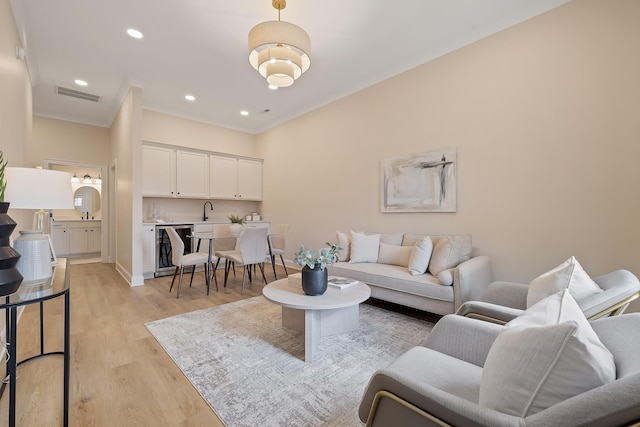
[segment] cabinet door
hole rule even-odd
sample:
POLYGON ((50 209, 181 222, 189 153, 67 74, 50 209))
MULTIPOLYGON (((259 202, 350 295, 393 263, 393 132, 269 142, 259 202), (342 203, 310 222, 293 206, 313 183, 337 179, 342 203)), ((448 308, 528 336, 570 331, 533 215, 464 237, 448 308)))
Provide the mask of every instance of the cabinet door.
POLYGON ((175 151, 167 148, 145 145, 142 146, 142 174, 143 186, 142 191, 144 196, 157 196, 172 197, 175 195, 176 175, 176 170, 175 151))
POLYGON ((58 224, 52 225, 51 235, 53 246, 56 256, 63 256, 69 253, 69 236, 66 225, 58 224))
POLYGON ((69 254, 82 254, 88 252, 88 228, 69 228, 69 254))
POLYGON ((101 227, 93 227, 88 229, 88 233, 87 252, 92 253, 101 252, 101 227))
POLYGON ((177 151, 176 166, 177 197, 207 198, 209 193, 208 189, 209 179, 209 156, 206 154, 195 152, 177 151))
POLYGON ((262 163, 263 162, 245 159, 238 159, 238 189, 239 199, 246 200, 253 200, 258 201, 262 200, 262 163))
POLYGON ((238 163, 236 158, 220 156, 210 155, 210 168, 209 197, 220 199, 235 199, 237 196, 237 167, 238 163))
POLYGON ((150 273, 154 273, 155 269, 155 225, 143 225, 143 274, 150 273))

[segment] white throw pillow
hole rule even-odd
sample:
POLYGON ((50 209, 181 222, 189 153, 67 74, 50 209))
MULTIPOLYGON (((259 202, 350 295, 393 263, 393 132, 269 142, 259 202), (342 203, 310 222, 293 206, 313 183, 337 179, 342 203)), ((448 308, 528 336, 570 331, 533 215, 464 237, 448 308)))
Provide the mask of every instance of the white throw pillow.
POLYGON ((429 265, 429 272, 436 277, 441 271, 455 267, 461 262, 462 250, 461 242, 457 239, 446 236, 441 236, 433 247, 433 251, 429 265))
POLYGON ((437 278, 441 285, 445 285, 449 286, 453 285, 454 276, 454 272, 455 268, 449 268, 438 273, 437 278))
POLYGON ((603 291, 589 276, 573 256, 555 268, 541 275, 532 281, 529 286, 527 296, 527 307, 531 306, 537 302, 561 290, 568 289, 575 300, 579 302, 587 298, 603 291))
POLYGON ((343 262, 345 261, 349 261, 350 257, 350 237, 346 234, 336 230, 337 241, 337 245, 341 248, 338 252, 338 260, 343 262))
POLYGON ((424 274, 427 270, 432 253, 433 247, 431 238, 427 236, 415 243, 415 245, 411 248, 410 259, 409 257, 408 267, 410 274, 415 275, 424 274))
POLYGON ((381 264, 396 265, 406 267, 409 265, 409 261, 411 254, 413 248, 405 246, 392 245, 381 242, 380 243, 378 258, 377 262, 381 264))
POLYGON ((615 380, 616 370, 613 356, 601 342, 568 290, 564 290, 550 296, 535 304, 521 315, 507 324, 499 334, 489 351, 484 365, 479 394, 479 402, 481 406, 519 417, 524 417, 534 414, 572 397, 615 380))
POLYGON ((361 263, 365 262, 376 263, 378 258, 378 254, 380 242, 380 234, 370 234, 358 233, 351 231, 351 242, 350 263, 361 263))

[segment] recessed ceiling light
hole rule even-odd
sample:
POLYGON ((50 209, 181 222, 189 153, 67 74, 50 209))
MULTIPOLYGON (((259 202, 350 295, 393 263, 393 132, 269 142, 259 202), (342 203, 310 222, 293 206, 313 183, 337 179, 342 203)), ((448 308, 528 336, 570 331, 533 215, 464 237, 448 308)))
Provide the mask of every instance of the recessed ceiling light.
POLYGON ((86 86, 89 84, 85 81, 80 79, 76 79, 75 81, 74 79, 74 83, 80 86, 86 86))
POLYGON ((191 95, 185 95, 185 99, 189 101, 195 101, 195 96, 191 95))
POLYGON ((135 29, 128 29, 127 32, 128 35, 134 38, 139 39, 143 38, 143 34, 139 31, 135 29))
POLYGON ((243 116, 248 116, 249 114, 249 112, 245 110, 243 110, 239 113, 243 116))
POLYGON ((277 90, 278 88, 278 86, 273 85, 269 84, 271 85, 268 85, 269 89, 273 90, 277 90))

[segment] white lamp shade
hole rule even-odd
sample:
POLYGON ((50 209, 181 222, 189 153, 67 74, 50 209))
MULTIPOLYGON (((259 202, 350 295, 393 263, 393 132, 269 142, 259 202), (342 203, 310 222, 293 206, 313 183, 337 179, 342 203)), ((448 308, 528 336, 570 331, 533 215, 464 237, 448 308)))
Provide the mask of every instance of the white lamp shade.
POLYGON ((45 169, 13 167, 7 167, 5 171, 6 184, 5 201, 9 202, 11 208, 18 209, 73 209, 73 195, 71 183, 71 173, 45 169))

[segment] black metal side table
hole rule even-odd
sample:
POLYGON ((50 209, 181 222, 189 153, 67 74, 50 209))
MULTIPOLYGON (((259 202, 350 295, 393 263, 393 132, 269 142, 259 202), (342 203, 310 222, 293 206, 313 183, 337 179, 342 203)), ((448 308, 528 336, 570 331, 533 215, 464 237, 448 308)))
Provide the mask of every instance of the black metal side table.
POLYGON ((15 427, 16 423, 15 405, 16 401, 16 373, 18 365, 44 356, 55 355, 63 355, 64 370, 63 425, 67 427, 69 418, 69 383, 70 361, 70 309, 68 260, 64 258, 58 258, 58 262, 53 268, 53 274, 50 280, 23 282, 15 293, 0 299, 0 309, 5 309, 6 313, 7 348, 9 356, 6 365, 7 379, 0 388, 0 397, 1 399, 8 381, 9 387, 9 427, 15 427), (17 362, 17 312, 19 307, 29 305, 39 303, 40 315, 40 353, 17 362), (64 295, 64 351, 44 352, 44 302, 64 295))

